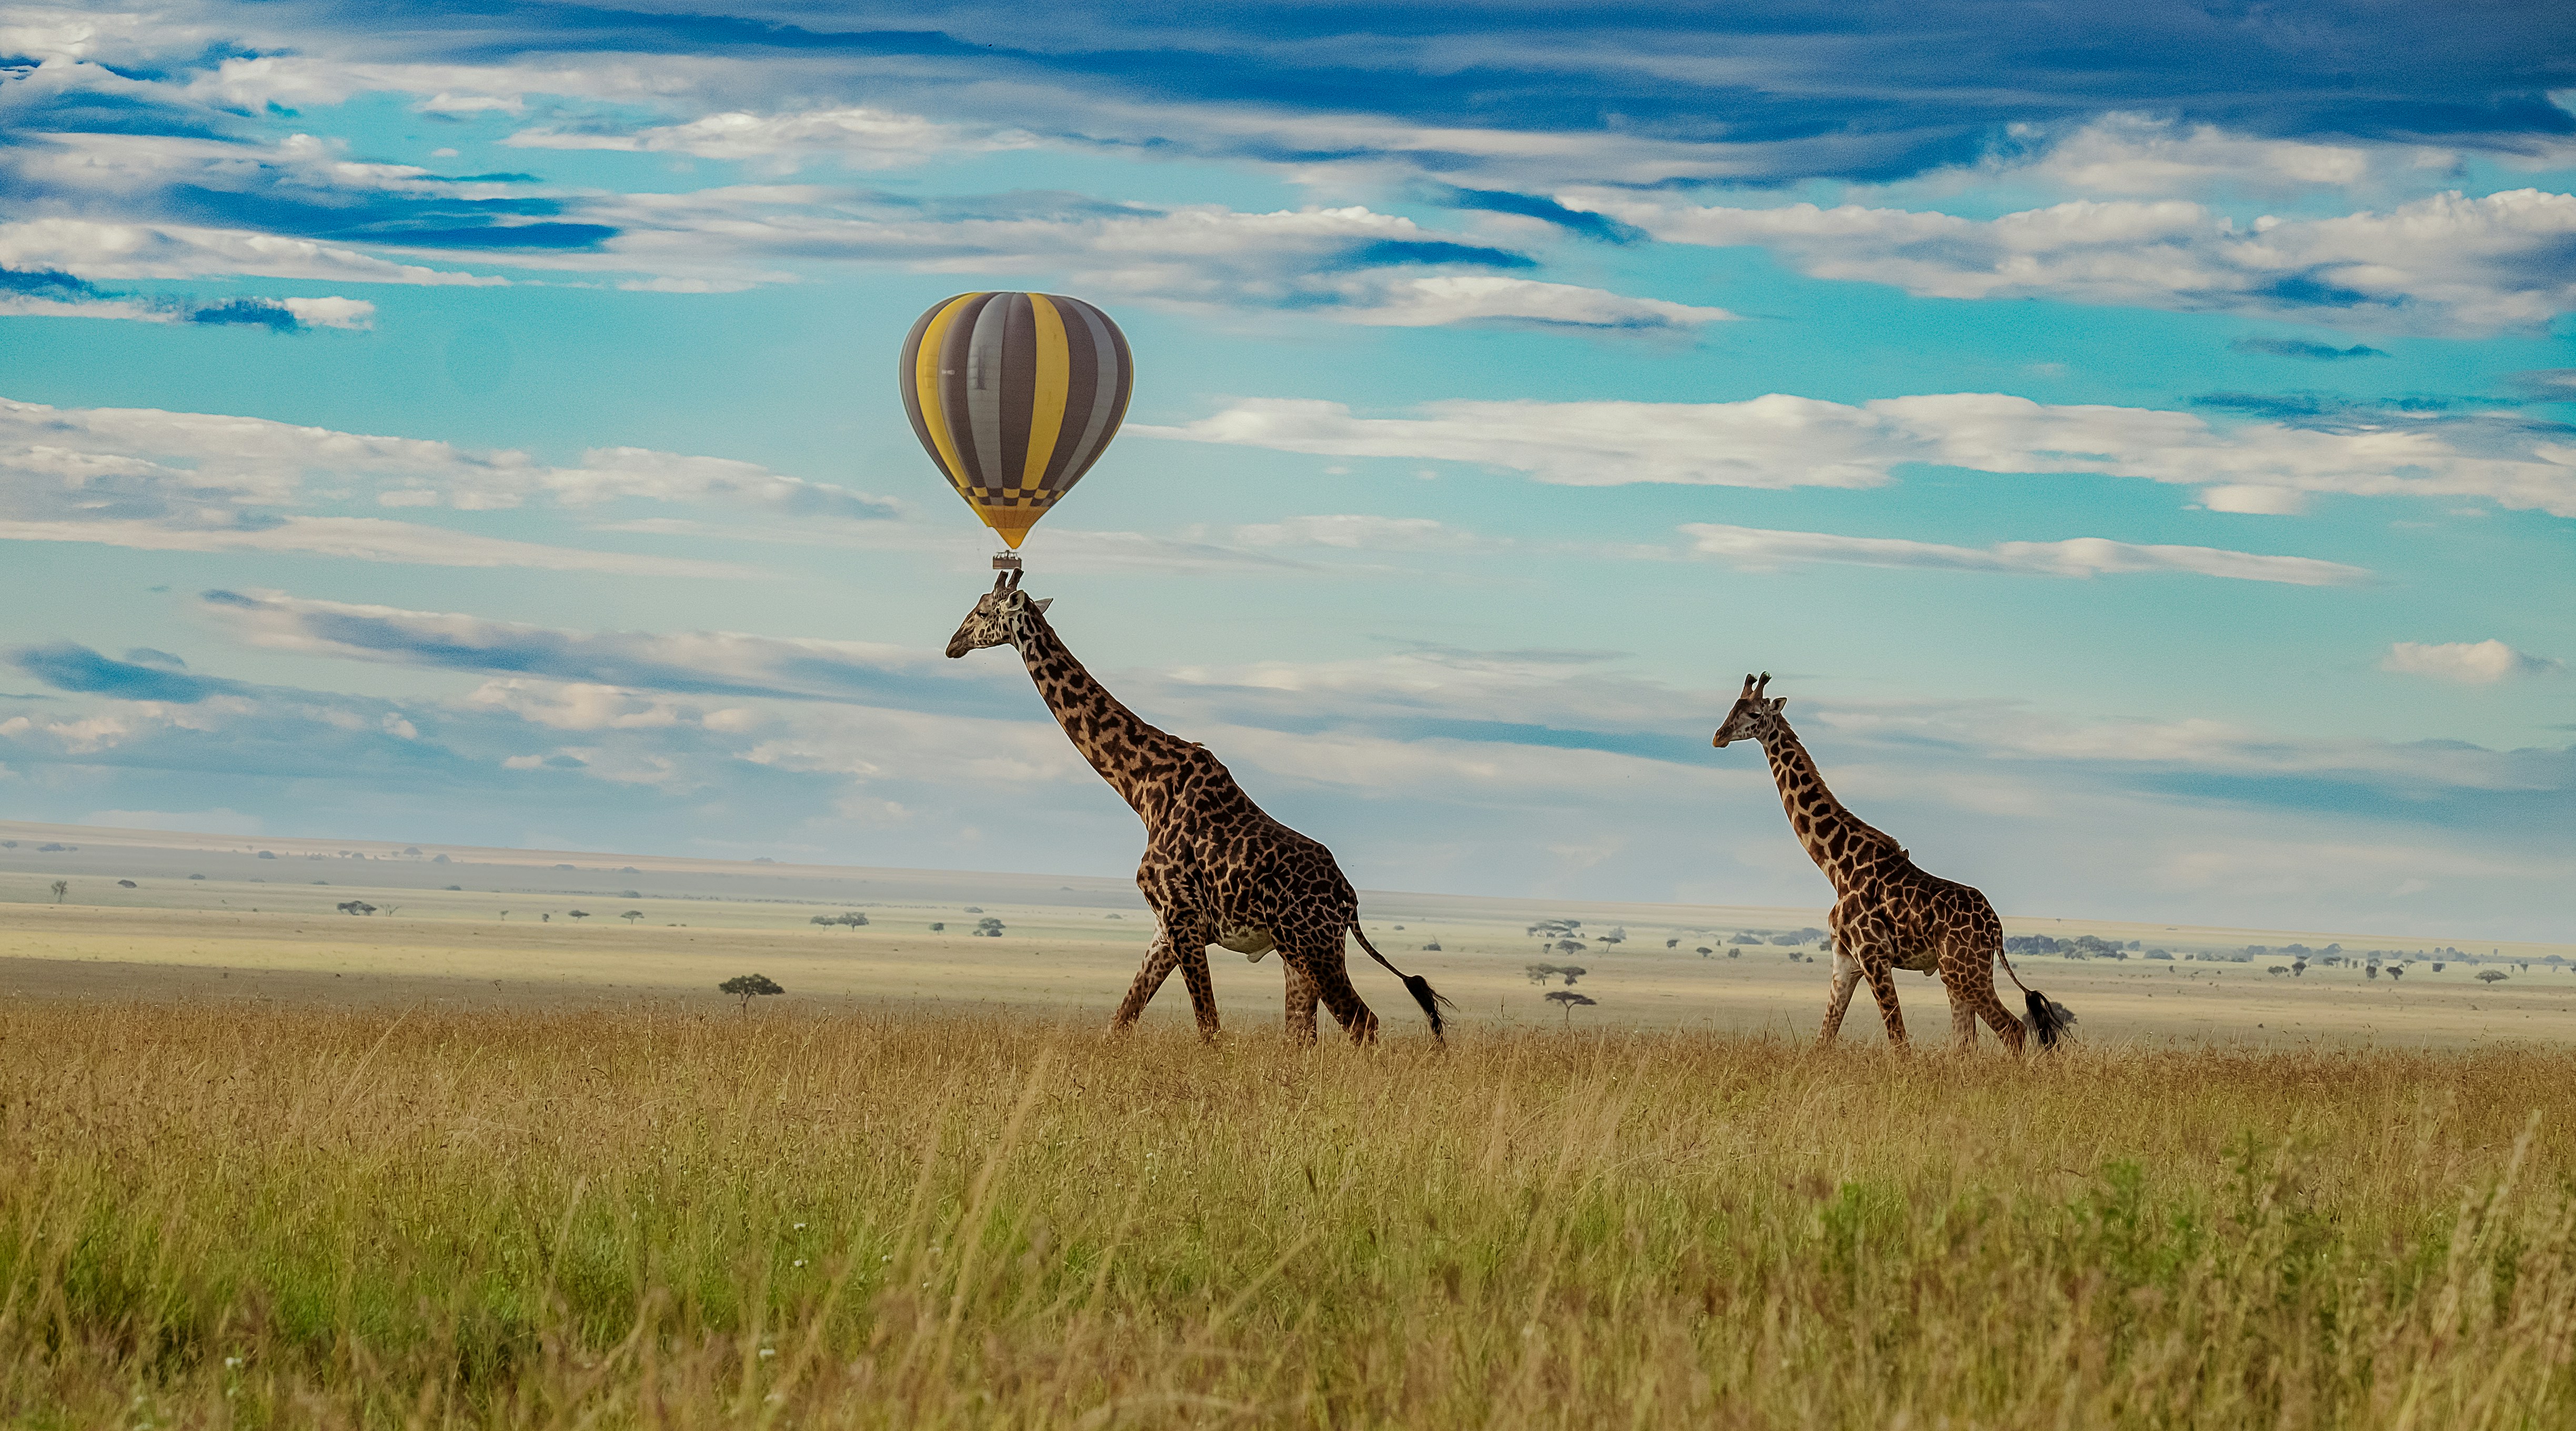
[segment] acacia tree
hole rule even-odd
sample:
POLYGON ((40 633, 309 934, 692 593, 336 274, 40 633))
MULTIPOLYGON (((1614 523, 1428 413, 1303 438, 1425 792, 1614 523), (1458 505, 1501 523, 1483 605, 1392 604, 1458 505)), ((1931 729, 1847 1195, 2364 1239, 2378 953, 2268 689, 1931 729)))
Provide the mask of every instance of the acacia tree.
POLYGON ((748 1006, 753 997, 783 995, 783 988, 765 975, 755 973, 736 976, 721 983, 718 987, 720 992, 737 997, 740 1001, 743 1012, 747 1014, 748 1006))
POLYGON ((619 916, 629 922, 630 926, 643 915, 643 911, 630 909, 619 916))
POLYGON ((1578 1006, 1593 1006, 1598 1002, 1588 996, 1563 989, 1548 992, 1544 997, 1549 1001, 1557 1004, 1564 1010, 1566 1023, 1569 1028, 1571 1008, 1578 1006))
POLYGON ((58 879, 52 882, 50 888, 58 904, 62 902, 68 893, 69 885, 67 880, 58 879))

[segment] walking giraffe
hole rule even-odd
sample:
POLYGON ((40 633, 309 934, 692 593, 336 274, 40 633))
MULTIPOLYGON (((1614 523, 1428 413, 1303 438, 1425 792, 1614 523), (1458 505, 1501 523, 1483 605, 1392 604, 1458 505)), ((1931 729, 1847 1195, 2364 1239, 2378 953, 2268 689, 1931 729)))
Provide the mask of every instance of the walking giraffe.
POLYGON ((1159 920, 1157 934, 1110 1027, 1129 1029, 1175 967, 1181 970, 1202 1039, 1213 1039, 1219 1026, 1206 947, 1214 942, 1256 961, 1276 947, 1286 968, 1286 1021, 1292 1039, 1311 1044, 1316 1039, 1316 1004, 1326 1005, 1356 1045, 1374 1041, 1379 1021, 1351 985, 1345 962, 1345 933, 1398 978, 1426 1014, 1435 1040, 1443 1040, 1445 999, 1422 977, 1405 975, 1372 946, 1358 923, 1356 895, 1326 847, 1269 817, 1204 746, 1180 739, 1139 719, 1087 672, 1043 617, 1050 600, 1033 600, 1019 590, 1019 572, 1010 572, 979 600, 945 649, 952 659, 981 648, 1010 644, 1020 653, 1040 694, 1076 748, 1143 820, 1149 837, 1136 882, 1159 920))
POLYGON ((2001 1004, 1990 977, 1997 959, 2025 994, 2031 1023, 2043 1048, 2054 1046, 2073 1015, 2020 983, 2004 953, 2000 920, 1980 890, 1923 872, 1892 838, 1855 817, 1829 792, 1809 755, 1782 714, 1786 698, 1766 698, 1768 673, 1746 678, 1738 700, 1712 739, 1717 748, 1745 738, 1758 742, 1766 753, 1789 821, 1806 851, 1831 882, 1838 897, 1827 922, 1835 950, 1831 987, 1819 1043, 1836 1040, 1854 987, 1866 974, 1892 1044, 1908 1041, 1891 973, 1897 968, 1939 974, 1948 995, 1954 1040, 1961 1049, 1973 1049, 1980 1016, 2012 1052, 2024 1049, 2024 1026, 2001 1004))

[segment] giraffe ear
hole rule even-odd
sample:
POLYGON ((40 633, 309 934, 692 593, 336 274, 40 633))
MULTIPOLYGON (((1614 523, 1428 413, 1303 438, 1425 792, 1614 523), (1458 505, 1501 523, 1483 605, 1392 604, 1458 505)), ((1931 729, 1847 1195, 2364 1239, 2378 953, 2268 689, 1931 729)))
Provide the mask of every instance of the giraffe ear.
POLYGON ((1772 713, 1776 715, 1786 707, 1786 697, 1772 698, 1769 703, 1772 713))
POLYGON ((1042 613, 1051 606, 1052 598, 1043 598, 1035 601, 1032 605, 1035 611, 1042 613))

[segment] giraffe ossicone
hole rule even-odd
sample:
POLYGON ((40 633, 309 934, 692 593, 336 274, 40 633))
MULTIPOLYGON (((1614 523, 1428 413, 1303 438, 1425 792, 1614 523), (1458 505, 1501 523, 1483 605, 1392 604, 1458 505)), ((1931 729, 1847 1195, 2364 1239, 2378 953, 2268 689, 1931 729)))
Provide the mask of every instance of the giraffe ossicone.
POLYGON ((1981 890, 1925 873, 1895 840, 1858 819, 1834 797, 1783 714, 1787 699, 1767 696, 1769 673, 1747 674, 1737 701, 1712 738, 1720 749, 1738 740, 1753 740, 1764 748, 1790 825, 1806 851, 1832 884, 1837 898, 1827 923, 1836 954, 1820 1044, 1837 1038, 1853 989, 1864 976, 1868 979, 1892 1044, 1908 1041, 1891 973, 1899 968, 1938 974, 1949 997, 1954 1042, 1972 1049, 1981 1017, 2012 1052, 2023 1050, 2025 1026, 2005 1008, 1995 991, 1991 973, 1998 960, 2025 994, 2031 1025, 2043 1049, 2055 1046, 2074 1017, 2061 1006, 2022 985, 2004 953, 2001 921, 1981 890))
POLYGON ((1207 948, 1218 943, 1255 961, 1276 948, 1285 968, 1287 1024, 1292 1038, 1315 1041, 1317 1003, 1329 1007, 1354 1044, 1374 1041, 1379 1021, 1350 983, 1344 951, 1349 936, 1400 980, 1427 1017, 1435 1041, 1444 1040, 1446 999, 1419 975, 1406 975, 1375 949, 1359 925, 1356 894, 1325 846, 1268 816, 1206 748, 1149 725, 1116 699, 1076 660, 1044 616, 1050 601, 1027 597, 1016 570, 1004 572, 968 614, 945 649, 950 658, 1004 644, 1019 652, 1043 701, 1077 750, 1143 820, 1148 837, 1136 880, 1158 921, 1156 938, 1110 1025, 1114 1031, 1129 1028, 1174 969, 1181 971, 1203 1039, 1219 1031, 1207 948))

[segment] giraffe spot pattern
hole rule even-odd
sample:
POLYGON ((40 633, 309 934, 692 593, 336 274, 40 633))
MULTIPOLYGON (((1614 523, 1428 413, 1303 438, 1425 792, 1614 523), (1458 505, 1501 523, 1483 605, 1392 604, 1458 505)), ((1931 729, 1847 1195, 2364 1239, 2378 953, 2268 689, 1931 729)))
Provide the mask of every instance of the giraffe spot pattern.
POLYGON ((1832 883, 1837 897, 1827 922, 1836 955, 1819 1043, 1837 1039, 1851 994, 1866 978, 1892 1044, 1904 1045, 1907 1035, 1892 975, 1899 968, 1940 977, 1951 1008, 1953 1042, 1972 1049, 1980 1019, 2016 1054, 2024 1048, 2024 1026, 2003 1004, 1993 986, 1993 965, 2003 950, 2001 922, 1982 891, 1923 872, 1893 839, 1856 818, 1835 799, 1781 712, 1785 699, 1766 698, 1749 677, 1746 689, 1713 739, 1720 748, 1742 738, 1757 741, 1766 753, 1790 824, 1811 857, 1832 883))
POLYGON ((952 637, 948 655, 1005 644, 1017 647, 1038 691, 1078 751, 1140 816, 1148 836, 1136 883, 1157 917, 1157 936, 1111 1023, 1114 1031, 1130 1027, 1172 972, 1180 971, 1203 1039, 1215 1037, 1219 1027, 1207 950, 1214 943, 1256 958, 1274 948, 1282 956, 1290 1037, 1310 1045, 1317 1037, 1317 1006, 1328 1008, 1354 1044, 1374 1041, 1380 1023, 1349 980, 1344 937, 1358 925, 1356 893, 1325 846, 1277 821, 1255 803, 1210 751, 1151 726, 1121 704, 1082 667, 1043 617, 1043 606, 998 581, 952 637))

